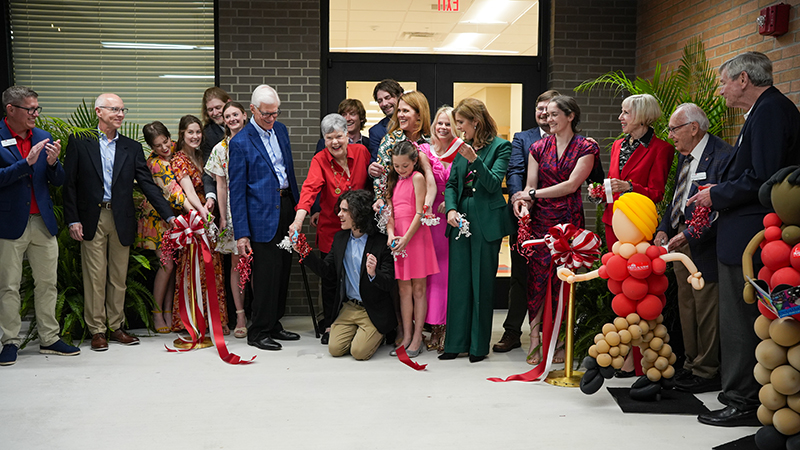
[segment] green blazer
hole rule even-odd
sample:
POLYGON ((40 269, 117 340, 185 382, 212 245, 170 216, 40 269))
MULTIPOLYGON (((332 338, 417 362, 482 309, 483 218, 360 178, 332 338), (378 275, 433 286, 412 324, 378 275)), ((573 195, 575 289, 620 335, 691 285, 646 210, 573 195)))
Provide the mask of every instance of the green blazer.
MULTIPOLYGON (((445 194, 446 211, 457 210, 461 200, 466 175, 471 169, 476 172, 477 177, 473 183, 473 190, 474 204, 480 213, 468 215, 467 220, 471 223, 481 224, 472 230, 473 234, 479 233, 484 240, 488 242, 499 240, 513 231, 511 220, 506 209, 507 203, 502 193, 502 182, 506 174, 511 151, 511 145, 509 141, 496 137, 485 147, 477 152, 479 157, 471 164, 462 155, 457 154, 452 164, 449 178, 446 185, 445 194)), ((446 232, 447 236, 458 232, 448 224, 446 232)))

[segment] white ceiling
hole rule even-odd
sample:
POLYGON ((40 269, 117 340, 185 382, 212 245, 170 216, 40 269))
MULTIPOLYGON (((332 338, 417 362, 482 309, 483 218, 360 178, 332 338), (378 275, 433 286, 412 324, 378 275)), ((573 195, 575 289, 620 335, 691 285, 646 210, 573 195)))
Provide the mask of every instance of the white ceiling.
POLYGON ((536 56, 538 47, 539 1, 483 0, 402 0, 330 0, 330 52, 380 53, 424 53, 485 55, 536 56), (458 4, 458 11, 439 11, 440 6, 447 7, 448 2, 453 10, 458 4))

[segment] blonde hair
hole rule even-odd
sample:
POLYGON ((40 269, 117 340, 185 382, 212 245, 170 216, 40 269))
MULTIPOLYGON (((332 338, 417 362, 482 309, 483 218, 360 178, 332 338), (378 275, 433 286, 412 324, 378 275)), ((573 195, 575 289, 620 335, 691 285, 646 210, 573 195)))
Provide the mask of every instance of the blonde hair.
POLYGON ((657 120, 661 117, 662 113, 658 100, 653 96, 649 94, 637 94, 625 98, 622 103, 622 107, 628 109, 636 122, 644 126, 649 127, 657 120))
POLYGON ((443 113, 446 115, 450 123, 451 133, 454 137, 458 137, 458 133, 455 127, 455 122, 453 116, 453 107, 448 105, 444 105, 437 110, 433 118, 431 126, 432 130, 431 137, 431 147, 434 148, 437 153, 446 150, 450 142, 442 142, 436 133, 433 131, 439 116, 443 113))
POLYGON ((424 136, 431 136, 430 122, 431 124, 430 109, 428 101, 424 94, 418 91, 411 91, 401 95, 398 99, 398 106, 395 110, 391 120, 391 127, 388 131, 389 134, 401 128, 397 117, 399 106, 399 102, 402 101, 409 105, 419 116, 418 128, 413 132, 419 134, 418 138, 424 136))

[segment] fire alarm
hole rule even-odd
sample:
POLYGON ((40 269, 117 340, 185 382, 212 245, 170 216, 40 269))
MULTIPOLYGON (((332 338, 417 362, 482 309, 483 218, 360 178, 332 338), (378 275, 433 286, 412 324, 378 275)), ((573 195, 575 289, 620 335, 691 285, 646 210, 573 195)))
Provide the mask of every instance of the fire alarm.
POLYGON ((791 6, 787 4, 782 3, 767 7, 761 10, 757 22, 759 29, 759 34, 767 36, 780 36, 788 32, 789 15, 791 6))

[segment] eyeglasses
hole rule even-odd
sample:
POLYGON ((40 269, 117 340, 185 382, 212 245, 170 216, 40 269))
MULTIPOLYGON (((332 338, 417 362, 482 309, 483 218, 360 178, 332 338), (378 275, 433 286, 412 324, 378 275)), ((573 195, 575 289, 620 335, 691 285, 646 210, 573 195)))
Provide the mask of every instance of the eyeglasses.
POLYGON ((106 109, 110 111, 114 114, 118 114, 121 113, 124 115, 126 115, 130 109, 126 108, 113 107, 103 106, 98 106, 99 108, 106 109))
POLYGON ((267 119, 271 117, 276 118, 281 114, 281 110, 279 107, 278 110, 274 112, 265 112, 258 110, 259 114, 261 115, 263 119, 267 119))
POLYGON ((682 127, 683 127, 692 123, 693 122, 689 122, 673 127, 668 127, 668 134, 671 134, 682 127))
POLYGON ((38 113, 40 114, 42 111, 42 107, 38 106, 39 107, 32 107, 28 108, 12 104, 10 105, 20 109, 26 110, 29 115, 34 115, 38 113))

